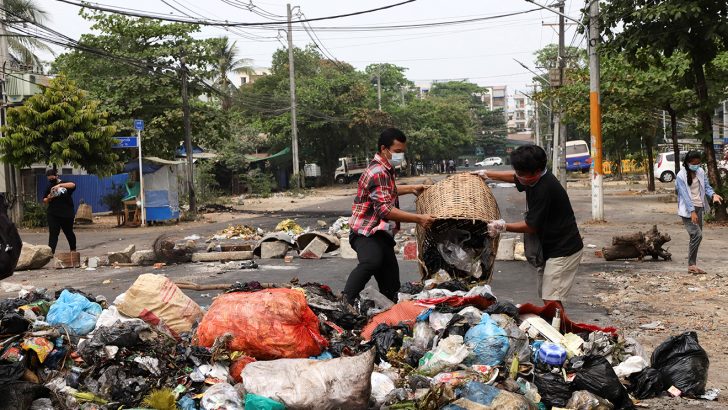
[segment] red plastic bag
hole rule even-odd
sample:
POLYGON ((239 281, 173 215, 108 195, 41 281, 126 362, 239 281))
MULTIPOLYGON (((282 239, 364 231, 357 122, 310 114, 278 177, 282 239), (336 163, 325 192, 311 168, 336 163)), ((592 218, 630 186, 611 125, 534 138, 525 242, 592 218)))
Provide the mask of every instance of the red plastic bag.
POLYGON ((232 362, 229 367, 229 373, 231 378, 237 383, 241 383, 242 379, 241 374, 245 367, 249 364, 256 361, 256 359, 250 356, 245 355, 239 358, 232 362))
POLYGON ((374 316, 371 319, 363 329, 361 335, 367 341, 371 339, 372 334, 377 326, 382 323, 390 325, 396 325, 401 322, 413 328, 417 316, 426 308, 421 305, 417 301, 406 300, 398 303, 389 309, 374 316))
POLYGON ((328 344, 326 340, 319 332, 318 318, 308 306, 304 294, 299 291, 288 289, 276 288, 252 292, 238 292, 225 294, 215 299, 197 329, 197 345, 211 347, 217 338, 229 332, 233 337, 228 346, 229 350, 240 351, 255 358, 266 360, 282 358, 305 358, 319 355, 328 344))

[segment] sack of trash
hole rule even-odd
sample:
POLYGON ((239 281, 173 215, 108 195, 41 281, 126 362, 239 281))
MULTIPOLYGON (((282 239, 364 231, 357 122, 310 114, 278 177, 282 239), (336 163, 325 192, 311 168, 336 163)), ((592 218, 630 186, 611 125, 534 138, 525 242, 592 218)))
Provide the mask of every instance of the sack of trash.
POLYGON ((282 288, 260 290, 256 292, 236 292, 224 294, 216 298, 198 326, 196 336, 198 346, 212 347, 218 337, 228 334, 232 336, 227 346, 232 350, 242 351, 256 359, 303 358, 318 356, 328 343, 319 331, 319 320, 307 304, 304 294, 300 291, 282 288))
POLYGON ((183 293, 170 279, 160 275, 150 274, 141 274, 123 296, 123 300, 117 305, 119 312, 131 317, 138 317, 155 326, 161 322, 174 332, 178 334, 191 331, 192 327, 202 316, 202 311, 199 305, 183 293))
POLYGON ((455 389, 456 400, 442 409, 445 410, 473 409, 486 410, 497 410, 501 409, 518 410, 537 410, 536 404, 530 402, 522 395, 502 390, 490 385, 475 381, 469 381, 462 387, 455 389))
POLYGON ((465 336, 465 342, 473 347, 473 355, 468 359, 471 364, 479 364, 491 366, 496 366, 503 363, 509 348, 509 341, 506 332, 495 323, 491 318, 489 314, 483 314, 480 323, 468 330, 465 336))
POLYGON ((652 367, 660 371, 665 387, 674 386, 680 390, 685 396, 697 397, 704 394, 708 376, 709 360, 707 353, 699 344, 697 334, 691 331, 669 338, 654 350, 651 359, 652 367))
POLYGON ((374 348, 355 357, 344 357, 327 360, 297 359, 282 359, 267 361, 259 361, 248 364, 242 372, 243 385, 246 393, 267 397, 282 403, 290 410, 308 409, 334 410, 343 408, 350 409, 367 409, 371 391, 371 375, 373 371, 375 354, 374 348))
POLYGON ((626 389, 621 383, 614 371, 610 363, 602 356, 585 356, 571 358, 572 369, 576 371, 576 375, 571 383, 576 390, 585 390, 608 400, 619 409, 632 409, 634 407, 626 389))

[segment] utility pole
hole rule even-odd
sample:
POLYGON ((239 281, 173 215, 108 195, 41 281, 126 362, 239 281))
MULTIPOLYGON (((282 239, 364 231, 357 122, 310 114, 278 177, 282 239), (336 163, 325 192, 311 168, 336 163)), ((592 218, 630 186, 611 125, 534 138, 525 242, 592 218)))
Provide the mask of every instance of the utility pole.
POLYGON ((534 104, 535 122, 535 145, 541 146, 540 125, 540 117, 539 106, 538 101, 534 98, 538 89, 536 89, 537 85, 533 83, 533 89, 532 100, 534 104))
POLYGON ((382 63, 378 64, 377 85, 378 108, 379 112, 380 111, 382 110, 381 101, 381 64, 382 63))
POLYGON ((294 185, 297 189, 301 187, 301 181, 299 173, 299 161, 298 138, 296 111, 296 96, 295 79, 294 56, 294 49, 292 31, 292 8, 290 4, 287 4, 287 13, 288 23, 287 38, 288 46, 289 68, 289 75, 291 106, 291 129, 292 145, 293 173, 294 185))
POLYGON ((183 53, 180 59, 180 71, 182 87, 183 120, 184 128, 185 145, 187 164, 188 181, 189 203, 189 210, 192 215, 196 215, 197 210, 194 183, 194 176, 193 153, 191 138, 190 109, 188 95, 188 71, 185 62, 185 57, 183 53))
MULTIPOLYGON (((566 170, 566 152, 567 130, 566 125, 563 121, 561 109, 559 115, 559 150, 560 152, 558 164, 558 168, 559 172, 558 177, 561 184, 565 189, 567 187, 566 170)), ((563 0, 559 2, 559 37, 558 58, 559 80, 559 87, 563 87, 564 83, 565 55, 565 28, 564 9, 565 3, 563 0)))
MULTIPOLYGON (((0 191, 4 192, 9 206, 8 213, 10 218, 18 224, 22 216, 21 204, 17 190, 20 185, 17 180, 18 176, 14 165, 4 163, 0 165, 0 191)), ((5 22, 7 18, 5 11, 5 4, 4 0, 0 0, 0 101, 0 126, 6 124, 6 93, 7 77, 5 73, 9 59, 9 46, 5 22)), ((0 138, 5 137, 0 130, 0 138)))
POLYGON ((590 84, 590 123, 592 158, 591 186, 592 200, 592 217, 594 221, 604 221, 603 176, 603 170, 602 161, 603 157, 602 148, 602 131, 600 97, 600 61, 597 48, 600 40, 598 23, 599 21, 599 4, 598 0, 591 0, 589 11, 589 62, 590 84))

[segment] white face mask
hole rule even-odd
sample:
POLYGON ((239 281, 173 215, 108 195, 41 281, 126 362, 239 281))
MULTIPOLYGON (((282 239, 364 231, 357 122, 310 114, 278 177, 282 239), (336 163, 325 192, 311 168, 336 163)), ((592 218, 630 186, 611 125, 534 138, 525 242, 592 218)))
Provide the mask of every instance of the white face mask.
POLYGON ((404 160, 404 153, 391 153, 393 157, 389 160, 390 164, 394 167, 400 166, 404 160))

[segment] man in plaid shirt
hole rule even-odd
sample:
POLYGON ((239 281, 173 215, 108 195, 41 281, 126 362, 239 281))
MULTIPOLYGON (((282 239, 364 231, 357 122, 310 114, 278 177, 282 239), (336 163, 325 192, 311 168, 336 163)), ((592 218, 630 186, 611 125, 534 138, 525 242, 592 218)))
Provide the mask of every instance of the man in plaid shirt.
POLYGON ((398 195, 411 194, 419 195, 426 187, 422 185, 413 185, 403 186, 398 189, 395 183, 395 168, 403 162, 406 145, 406 137, 402 131, 394 128, 389 128, 381 132, 378 143, 378 152, 358 182, 358 191, 352 207, 352 215, 349 221, 351 231, 349 238, 351 246, 357 253, 359 263, 349 276, 343 293, 348 303, 353 305, 368 281, 374 276, 383 295, 396 302, 398 292, 400 285, 398 264, 394 250, 394 236, 399 230, 401 222, 414 222, 427 229, 435 220, 429 215, 415 214, 399 210, 398 195))

